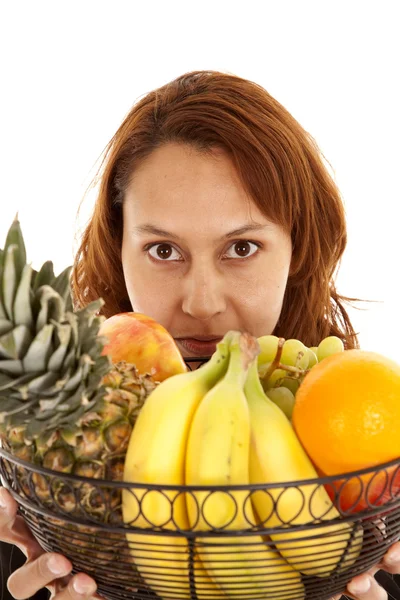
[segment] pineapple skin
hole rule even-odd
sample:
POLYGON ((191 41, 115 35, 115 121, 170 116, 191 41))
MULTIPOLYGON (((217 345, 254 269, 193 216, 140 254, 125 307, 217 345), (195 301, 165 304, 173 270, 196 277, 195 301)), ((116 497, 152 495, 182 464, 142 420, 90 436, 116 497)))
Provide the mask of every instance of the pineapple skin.
MULTIPOLYGON (((89 478, 113 481, 122 481, 125 457, 131 433, 138 415, 146 399, 158 384, 147 374, 139 374, 134 365, 122 361, 113 366, 107 374, 103 376, 95 405, 80 418, 78 422, 54 430, 46 431, 33 439, 26 437, 27 424, 17 424, 9 423, 0 429, 0 438, 5 449, 18 458, 50 470, 89 478)), ((50 490, 37 490, 42 502, 53 502, 50 490)), ((103 508, 91 506, 87 496, 85 505, 90 515, 93 510, 104 514, 103 508)), ((67 504, 60 497, 60 507, 64 510, 68 510, 67 504)))
MULTIPOLYGON (((92 410, 84 414, 78 424, 48 432, 27 443, 25 435, 26 425, 11 425, 0 433, 2 446, 14 456, 40 467, 67 474, 78 475, 87 478, 111 481, 122 481, 126 453, 131 433, 138 415, 146 399, 158 384, 148 374, 140 375, 132 364, 119 362, 102 379, 101 395, 92 410)), ((106 568, 108 577, 112 571, 117 582, 125 580, 125 589, 133 592, 137 591, 140 581, 124 534, 99 531, 96 527, 72 524, 55 517, 64 515, 113 526, 123 526, 120 489, 102 486, 101 491, 91 483, 83 482, 71 485, 56 477, 32 472, 23 467, 14 467, 12 474, 18 492, 36 505, 40 505, 51 511, 54 517, 47 517, 49 535, 57 542, 57 550, 75 557, 80 554, 80 559, 74 559, 74 565, 86 568, 88 561, 96 566, 92 576, 102 577, 106 568), (115 569, 115 563, 120 564, 120 568, 115 569)), ((31 513, 29 517, 34 527, 40 530, 43 524, 39 518, 31 513)), ((6 465, 7 470, 11 470, 10 464, 6 465)))

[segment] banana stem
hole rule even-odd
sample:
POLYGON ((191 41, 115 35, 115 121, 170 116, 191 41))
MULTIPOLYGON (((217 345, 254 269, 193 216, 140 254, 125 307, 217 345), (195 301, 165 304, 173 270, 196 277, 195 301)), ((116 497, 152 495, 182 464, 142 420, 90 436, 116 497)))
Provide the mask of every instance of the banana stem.
POLYGON ((208 361, 192 373, 197 373, 201 372, 203 378, 208 381, 212 381, 217 377, 224 375, 228 367, 229 359, 229 346, 234 332, 229 330, 221 341, 217 343, 216 350, 208 361), (224 363, 224 369, 221 375, 221 362, 224 363))
POLYGON ((254 361, 251 365, 248 372, 244 387, 244 391, 248 399, 254 395, 263 396, 261 397, 265 398, 265 393, 263 388, 258 374, 258 370, 257 361, 254 361))
POLYGON ((228 369, 226 377, 233 382, 239 384, 242 388, 245 382, 250 366, 253 364, 257 364, 256 358, 260 352, 260 347, 256 338, 247 332, 242 333, 238 332, 232 332, 232 338, 229 347, 230 357, 228 369))

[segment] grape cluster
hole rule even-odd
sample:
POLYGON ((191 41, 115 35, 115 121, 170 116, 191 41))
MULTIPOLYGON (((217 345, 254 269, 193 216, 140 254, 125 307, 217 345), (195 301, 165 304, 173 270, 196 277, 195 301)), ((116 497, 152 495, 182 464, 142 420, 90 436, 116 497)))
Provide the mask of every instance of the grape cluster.
POLYGON ((291 418, 295 401, 295 395, 302 381, 312 367, 330 355, 344 351, 344 346, 342 340, 336 336, 328 336, 321 341, 318 346, 310 347, 305 346, 302 342, 296 339, 289 339, 279 338, 273 335, 268 335, 258 338, 261 350, 258 359, 258 372, 264 391, 269 398, 280 407, 289 419, 291 418))

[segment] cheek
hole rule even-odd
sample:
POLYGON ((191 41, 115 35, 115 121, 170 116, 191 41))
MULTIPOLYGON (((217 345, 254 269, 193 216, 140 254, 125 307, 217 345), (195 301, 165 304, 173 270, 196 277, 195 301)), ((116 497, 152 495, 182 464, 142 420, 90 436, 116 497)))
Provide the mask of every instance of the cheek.
POLYGON ((124 274, 128 294, 133 311, 144 314, 154 319, 159 323, 168 329, 170 324, 176 303, 176 286, 170 288, 163 277, 153 273, 142 264, 134 264, 133 260, 126 261, 122 258, 124 274))
POLYGON ((288 271, 288 267, 285 263, 279 270, 267 269, 258 271, 242 285, 240 290, 232 288, 232 302, 235 303, 237 312, 241 315, 241 321, 247 330, 257 337, 271 334, 275 328, 281 312, 287 283, 288 271))

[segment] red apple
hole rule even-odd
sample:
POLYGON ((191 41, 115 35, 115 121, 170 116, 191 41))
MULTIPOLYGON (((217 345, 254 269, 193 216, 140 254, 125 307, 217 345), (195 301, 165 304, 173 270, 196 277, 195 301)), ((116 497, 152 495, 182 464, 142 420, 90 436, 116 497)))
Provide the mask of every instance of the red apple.
POLYGON ((160 382, 173 375, 185 372, 188 370, 181 354, 173 338, 167 330, 153 319, 140 313, 128 312, 114 315, 103 322, 98 333, 108 339, 102 353, 108 355, 113 363, 124 361, 134 364, 140 373, 149 373, 154 381, 160 382))
MULTIPOLYGON (((400 465, 395 465, 382 470, 378 469, 373 472, 351 477, 347 479, 338 479, 325 486, 332 501, 336 500, 335 504, 340 511, 349 514, 363 511, 380 506, 393 501, 400 496, 400 465)), ((317 468, 319 476, 325 475, 317 468)))

